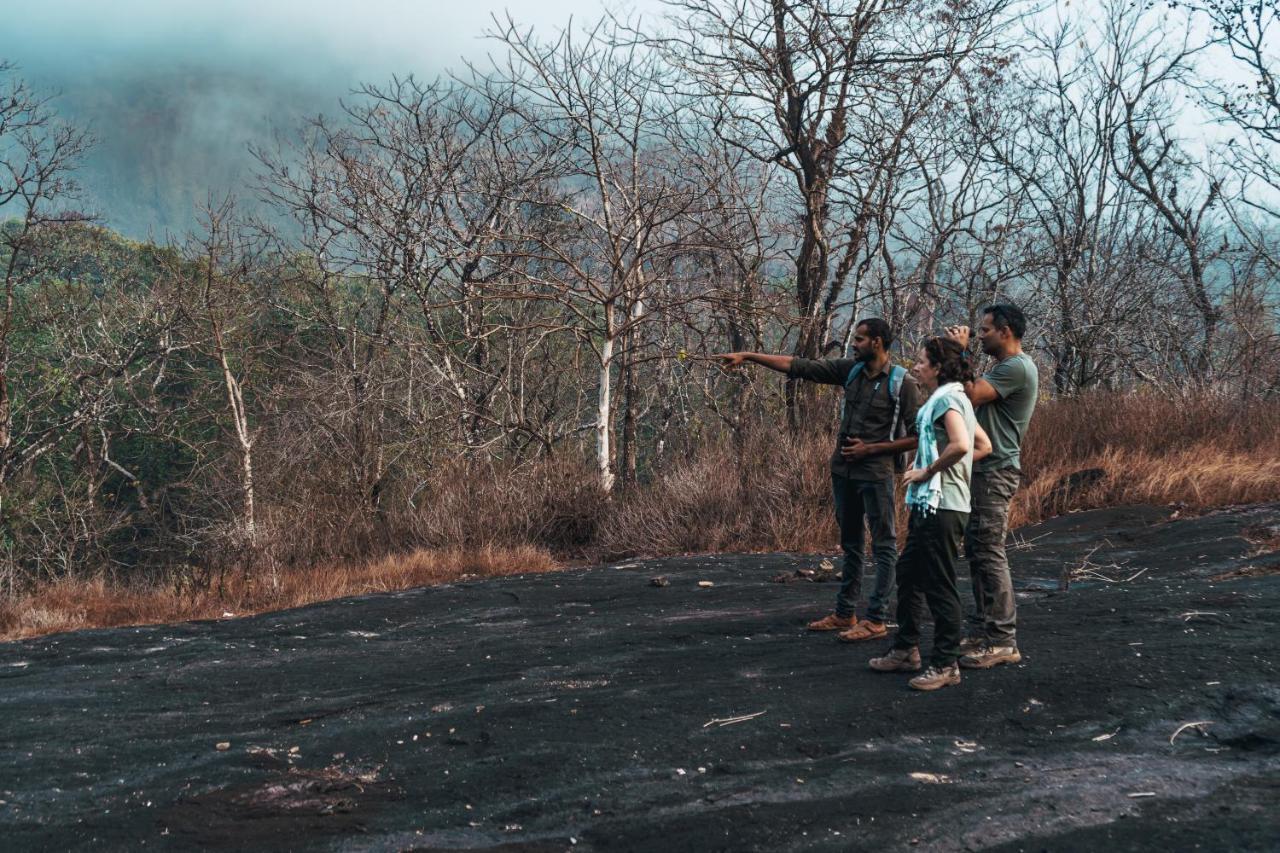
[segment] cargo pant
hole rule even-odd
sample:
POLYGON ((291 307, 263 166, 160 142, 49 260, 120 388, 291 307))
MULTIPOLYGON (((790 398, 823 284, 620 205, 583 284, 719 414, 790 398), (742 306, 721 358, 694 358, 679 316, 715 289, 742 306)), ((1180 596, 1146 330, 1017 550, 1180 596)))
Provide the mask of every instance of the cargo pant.
POLYGON ((897 577, 898 587, 897 619, 899 627, 893 643, 895 649, 910 649, 918 646, 921 636, 921 627, 931 616, 934 623, 933 647, 928 665, 940 668, 950 666, 961 656, 960 643, 964 621, 957 580, 957 567, 960 545, 968 513, 940 509, 926 514, 914 509, 911 515, 908 539, 898 563, 897 577))
POLYGON ((864 520, 870 530, 875 567, 875 582, 869 597, 866 619, 877 622, 887 622, 889 601, 893 593, 898 552, 894 518, 894 482, 892 477, 879 480, 856 480, 832 474, 834 504, 844 558, 841 582, 836 601, 836 615, 844 618, 856 615, 856 605, 861 592, 864 570, 864 520))
POLYGON ((973 473, 971 483, 971 511, 965 531, 965 550, 969 565, 975 606, 975 633, 993 646, 1016 646, 1016 611, 1011 575, 1005 547, 1010 502, 1021 481, 1021 472, 1015 468, 1005 468, 992 471, 973 473))

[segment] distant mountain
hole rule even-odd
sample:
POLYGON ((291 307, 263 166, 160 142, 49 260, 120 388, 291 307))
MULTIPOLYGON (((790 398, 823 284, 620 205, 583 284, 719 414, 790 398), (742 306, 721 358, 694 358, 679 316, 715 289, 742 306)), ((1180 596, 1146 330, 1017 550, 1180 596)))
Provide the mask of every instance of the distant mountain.
POLYGON ((250 210, 256 206, 249 188, 257 165, 249 153, 249 145, 272 146, 276 137, 293 138, 307 117, 339 112, 339 100, 360 82, 335 70, 311 75, 257 74, 246 68, 178 61, 158 68, 119 64, 91 69, 22 68, 19 73, 38 90, 61 92, 54 104, 63 118, 91 131, 98 141, 77 174, 86 192, 78 207, 100 214, 102 223, 130 237, 163 239, 196 226, 196 209, 211 194, 216 197, 233 191, 250 210))

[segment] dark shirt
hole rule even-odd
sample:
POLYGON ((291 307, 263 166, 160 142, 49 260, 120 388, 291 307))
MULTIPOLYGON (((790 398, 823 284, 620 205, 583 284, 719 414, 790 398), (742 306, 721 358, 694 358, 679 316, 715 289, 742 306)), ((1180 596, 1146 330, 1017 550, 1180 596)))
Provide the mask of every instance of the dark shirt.
MULTIPOLYGON (((843 408, 836 448, 831 459, 831 472, 850 479, 877 480, 894 476, 894 454, 883 454, 847 461, 840 453, 840 446, 846 437, 857 437, 868 443, 894 441, 893 412, 896 404, 890 393, 888 369, 871 376, 866 366, 850 384, 844 385, 850 371, 858 360, 850 358, 813 360, 798 358, 793 359, 789 377, 845 387, 843 408)), ((905 426, 904 435, 916 435, 915 421, 920 402, 916 380, 909 374, 904 377, 901 390, 900 422, 905 426)))

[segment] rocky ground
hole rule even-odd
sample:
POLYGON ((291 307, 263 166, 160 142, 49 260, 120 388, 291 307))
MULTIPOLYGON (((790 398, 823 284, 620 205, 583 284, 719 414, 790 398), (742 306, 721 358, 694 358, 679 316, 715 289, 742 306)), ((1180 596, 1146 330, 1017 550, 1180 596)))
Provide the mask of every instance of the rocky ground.
POLYGON ((65 634, 0 647, 0 848, 15 849, 664 850, 1262 850, 1280 847, 1280 703, 1276 647, 1280 625, 1280 507, 1273 504, 1174 520, 1166 507, 1072 514, 1020 532, 1014 538, 1024 664, 965 675, 961 686, 919 695, 899 676, 872 673, 864 662, 885 645, 847 646, 803 629, 833 598, 833 584, 771 580, 819 565, 820 557, 789 555, 690 557, 449 585, 345 600, 253 618, 65 634))

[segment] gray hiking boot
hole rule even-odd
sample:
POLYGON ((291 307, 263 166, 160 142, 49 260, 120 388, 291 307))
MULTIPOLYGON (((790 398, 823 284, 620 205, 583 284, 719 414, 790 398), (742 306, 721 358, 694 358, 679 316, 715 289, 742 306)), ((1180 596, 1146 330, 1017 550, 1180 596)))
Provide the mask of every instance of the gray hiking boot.
POLYGON ((952 664, 941 668, 931 666, 920 675, 909 680, 909 686, 914 689, 924 691, 933 691, 946 686, 959 684, 961 680, 960 671, 958 665, 952 664))
POLYGON ((1002 664, 1017 664, 1023 659, 1016 646, 995 646, 988 644, 984 644, 977 649, 969 652, 960 658, 959 665, 967 669, 989 669, 1002 664))
POLYGON ((881 672, 891 672, 904 671, 911 672, 918 671, 921 667, 921 658, 917 646, 909 649, 893 648, 883 656, 870 659, 867 663, 871 669, 881 672))

